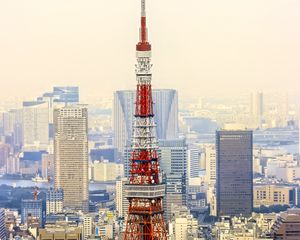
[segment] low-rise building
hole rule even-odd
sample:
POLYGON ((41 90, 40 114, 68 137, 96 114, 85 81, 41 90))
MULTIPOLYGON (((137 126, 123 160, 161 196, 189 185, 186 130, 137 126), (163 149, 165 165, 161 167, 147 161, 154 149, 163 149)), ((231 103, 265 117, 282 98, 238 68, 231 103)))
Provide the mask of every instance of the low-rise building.
POLYGON ((261 185, 254 185, 253 194, 254 200, 253 198, 254 206, 254 207, 258 207, 264 205, 264 206, 279 205, 289 205, 292 201, 292 196, 293 196, 292 192, 294 188, 291 186, 280 185, 272 184, 265 184, 261 185))
POLYGON ((273 239, 278 240, 296 240, 300 239, 300 210, 299 208, 297 209, 290 209, 287 211, 280 214, 277 219, 272 228, 272 232, 271 235, 273 239))

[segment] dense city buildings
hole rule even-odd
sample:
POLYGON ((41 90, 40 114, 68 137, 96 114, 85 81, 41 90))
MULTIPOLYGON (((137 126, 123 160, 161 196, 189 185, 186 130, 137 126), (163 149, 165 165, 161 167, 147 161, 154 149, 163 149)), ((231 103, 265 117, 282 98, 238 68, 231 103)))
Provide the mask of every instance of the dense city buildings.
POLYGON ((54 145, 55 171, 55 189, 62 188, 64 192, 64 207, 76 210, 88 211, 88 206, 89 202, 88 195, 88 131, 88 112, 86 106, 82 105, 75 106, 68 106, 54 110, 54 126, 55 130, 54 145))
POLYGON ((216 189, 217 195, 217 212, 218 216, 222 216, 226 215, 233 216, 237 216, 241 215, 246 216, 250 216, 253 208, 253 183, 252 168, 253 148, 252 131, 217 131, 216 136, 217 183, 216 189))
POLYGON ((37 226, 43 226, 44 222, 45 209, 44 204, 42 199, 24 199, 22 200, 21 211, 21 219, 22 223, 29 225, 30 225, 32 221, 37 223, 37 226))
MULTIPOLYGON (((230 58, 238 52, 255 54, 260 51, 246 51, 238 45, 238 51, 232 51, 225 38, 214 38, 213 47, 217 46, 212 58, 197 53, 199 46, 207 46, 206 42, 212 35, 207 33, 199 45, 195 34, 182 34, 179 38, 159 28, 156 32, 170 38, 157 41, 163 44, 155 50, 155 59, 164 63, 155 69, 157 80, 152 87, 152 47, 148 40, 148 33, 146 25, 146 0, 141 0, 140 40, 136 46, 135 82, 128 82, 134 71, 123 69, 118 62, 130 63, 130 58, 123 62, 126 40, 110 49, 109 44, 120 39, 104 32, 101 36, 105 43, 94 47, 91 40, 99 42, 93 27, 82 34, 89 42, 88 52, 102 46, 118 53, 103 54, 106 65, 92 64, 85 60, 94 58, 76 58, 80 51, 59 53, 64 63, 72 65, 73 72, 69 75, 67 66, 63 66, 64 74, 59 73, 60 59, 44 53, 40 47, 32 48, 26 56, 25 72, 17 66, 18 58, 14 57, 14 53, 24 53, 17 48, 18 38, 13 38, 13 51, 6 50, 12 57, 3 55, 5 64, 14 59, 13 79, 17 79, 17 73, 24 75, 24 91, 19 90, 20 86, 10 89, 6 85, 10 83, 9 71, 2 80, 3 94, 0 98, 0 240, 162 240, 300 240, 300 232, 300 94, 295 84, 287 93, 289 79, 298 79, 296 75, 283 74, 285 65, 290 66, 289 71, 295 69, 291 64, 287 64, 286 57, 274 59, 277 65, 251 68, 251 74, 238 64, 233 65, 230 58), (39 65, 29 63, 36 49, 41 50, 41 64, 47 67, 55 59, 54 71, 41 73, 39 65), (223 64, 224 57, 215 42, 221 40, 230 52, 227 64, 222 70, 215 59, 221 59, 223 64), (179 50, 182 56, 176 56, 171 38, 178 40, 185 46, 184 50, 179 50), (48 88, 52 81, 58 84, 69 81, 82 87, 84 95, 79 95, 79 87, 58 85, 48 88), (114 69, 102 78, 94 75, 100 68, 101 72, 114 69), (31 81, 25 82, 30 73, 28 66, 35 66, 31 81), (86 72, 84 64, 76 65, 79 59, 83 60, 91 71, 86 72), (278 79, 284 75, 284 84, 278 85, 278 79), (232 67, 237 74, 225 72, 232 67), (65 60, 76 55, 75 62, 65 60), (204 73, 206 68, 212 73, 211 77, 204 73), (234 84, 230 83, 232 77, 239 79, 234 84), (167 59, 169 53, 174 54, 174 59, 167 59), (284 64, 280 64, 277 59, 284 59, 284 64), (208 69, 211 59, 214 66, 208 69), (86 37, 91 32, 94 38, 86 37), (270 90, 279 86, 279 91, 270 90), (187 65, 189 72, 183 72, 187 65), (81 105, 82 98, 87 105, 81 105)), ((191 26, 195 32, 202 28, 193 27, 194 21, 182 25, 187 16, 179 17, 180 25, 166 17, 175 10, 176 1, 172 1, 171 11, 156 11, 174 23, 169 30, 175 28, 183 33, 191 26)), ((238 17, 234 13, 242 4, 236 4, 231 8, 236 21, 242 16, 247 18, 236 22, 248 31, 246 22, 254 25, 248 10, 255 9, 251 4, 246 8, 248 12, 239 11, 238 17)), ((94 11, 87 7, 70 18, 62 17, 60 27, 69 26, 64 20, 75 22, 77 15, 97 13, 97 6, 94 11)), ((121 36, 123 30, 113 28, 114 21, 122 28, 126 21, 119 23, 116 19, 124 14, 115 14, 113 20, 104 24, 121 36)), ((277 21, 294 20, 299 11, 294 3, 288 18, 284 16, 277 21)), ((53 40, 53 32, 49 35, 46 27, 45 38, 29 38, 38 41, 53 40)), ((91 15, 75 27, 87 26, 84 21, 100 23, 91 15)), ((192 8, 204 1, 194 1, 188 13, 206 8, 192 8)), ((277 17, 274 11, 280 9, 271 3, 267 12, 277 17)), ((262 19, 261 12, 266 18, 266 12, 255 11, 255 19, 262 19)), ((3 21, 15 34, 19 31, 9 25, 15 21, 3 21)), ((6 38, 0 38, 0 47, 7 47, 6 38)), ((61 5, 59 11, 66 16, 70 16, 61 5)), ((209 21, 200 21, 208 26, 203 29, 212 29, 209 21)), ((48 22, 57 14, 46 14, 48 22)), ((288 39, 288 30, 280 40, 288 39)), ((121 9, 124 1, 118 1, 117 6, 121 9)), ((166 1, 160 1, 159 6, 163 9, 166 1)), ((0 4, 2 11, 10 4, 0 4)), ((74 44, 64 44, 64 51, 69 47, 74 44)), ((276 24, 276 32, 284 24, 276 24)), ((235 35, 234 28, 230 29, 230 36, 235 35)), ((286 5, 282 3, 282 9, 289 10, 286 5)), ((285 49, 281 46, 279 53, 284 53, 285 49)), ((125 3, 135 5, 136 0, 125 3)), ((26 11, 32 21, 31 11, 26 11)), ((76 12, 77 3, 71 8, 76 12)), ((217 15, 223 15, 221 7, 217 15)), ((194 19, 197 14, 189 14, 194 19)), ((206 19, 206 14, 198 14, 206 19)), ((36 16, 46 15, 39 12, 36 16)), ((243 38, 234 38, 240 42, 243 38)), ((250 40, 255 40, 253 33, 250 40)), ((17 22, 17 16, 12 15, 17 22)))

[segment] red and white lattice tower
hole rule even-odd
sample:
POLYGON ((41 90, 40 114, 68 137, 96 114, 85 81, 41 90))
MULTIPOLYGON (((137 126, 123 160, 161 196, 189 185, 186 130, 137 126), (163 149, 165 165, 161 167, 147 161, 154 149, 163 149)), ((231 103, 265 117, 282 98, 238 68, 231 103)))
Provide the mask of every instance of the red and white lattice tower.
POLYGON ((124 234, 124 240, 163 240, 167 239, 165 224, 163 218, 163 210, 162 201, 165 194, 165 185, 161 183, 159 165, 157 151, 157 141, 155 135, 155 125, 153 107, 151 81, 152 76, 151 71, 151 46, 148 41, 146 23, 145 0, 141 0, 141 17, 140 40, 136 47, 136 58, 137 56, 136 72, 137 84, 135 117, 133 129, 131 165, 130 176, 129 182, 126 186, 126 196, 129 201, 129 206, 126 224, 126 230, 124 234))

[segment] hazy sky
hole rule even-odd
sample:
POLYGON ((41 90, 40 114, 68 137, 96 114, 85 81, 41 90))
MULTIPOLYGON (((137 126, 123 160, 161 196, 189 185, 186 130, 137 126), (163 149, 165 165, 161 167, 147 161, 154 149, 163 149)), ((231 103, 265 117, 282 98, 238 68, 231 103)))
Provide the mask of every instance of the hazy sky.
MULTIPOLYGON (((300 87, 300 0, 147 0, 147 11, 150 40, 153 46, 153 86, 159 88, 177 88, 182 96, 190 93, 195 96, 218 94, 228 90, 232 92, 249 90, 278 89, 296 89, 300 87)), ((110 96, 114 90, 134 88, 135 82, 134 70, 135 58, 135 45, 138 39, 138 31, 140 8, 140 0, 0 0, 0 99, 17 95, 31 98, 51 89, 52 85, 79 85, 83 96, 93 95, 110 96)))

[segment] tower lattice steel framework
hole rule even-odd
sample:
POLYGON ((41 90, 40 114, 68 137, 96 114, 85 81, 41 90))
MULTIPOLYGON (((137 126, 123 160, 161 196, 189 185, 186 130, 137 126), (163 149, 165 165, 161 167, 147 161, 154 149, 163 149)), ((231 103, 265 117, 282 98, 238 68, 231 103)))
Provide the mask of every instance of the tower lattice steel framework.
POLYGON ((136 69, 137 86, 136 93, 136 102, 135 117, 133 129, 132 145, 131 166, 129 183, 126 186, 126 196, 129 201, 129 206, 126 224, 126 230, 124 234, 124 240, 163 240, 167 239, 166 229, 163 217, 163 210, 162 201, 165 194, 165 186, 161 182, 159 165, 157 151, 157 142, 155 134, 155 125, 153 107, 151 81, 152 77, 151 70, 151 46, 148 41, 146 23, 145 0, 141 0, 141 17, 140 40, 136 47, 136 56, 137 60, 136 69))

